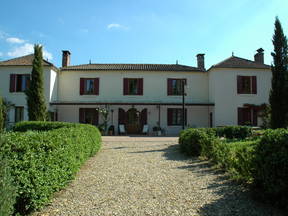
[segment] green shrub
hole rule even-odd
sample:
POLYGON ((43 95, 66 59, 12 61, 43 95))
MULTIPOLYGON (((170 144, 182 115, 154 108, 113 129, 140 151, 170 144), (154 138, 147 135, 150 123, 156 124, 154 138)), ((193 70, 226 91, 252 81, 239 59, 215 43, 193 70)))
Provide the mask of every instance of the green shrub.
MULTIPOLYGON (((13 181, 13 177, 11 175, 11 169, 10 164, 7 158, 5 158, 3 154, 0 154, 0 215, 3 216, 11 216, 14 210, 14 205, 16 201, 16 188, 13 181)), ((3 141, 1 137, 0 138, 0 152, 4 151, 3 146, 3 141)))
MULTIPOLYGON (((188 155, 193 156, 201 156, 209 159, 220 167, 227 171, 236 179, 247 182, 251 182, 252 180, 251 174, 252 166, 252 161, 254 154, 254 149, 257 142, 260 140, 256 138, 243 141, 221 140, 215 136, 219 130, 217 129, 206 129, 202 128, 200 129, 189 129, 182 131, 179 138, 180 150, 188 155)), ((231 131, 241 131, 243 127, 235 129, 229 126, 228 129, 224 128, 227 133, 231 131)), ((230 138, 234 136, 228 135, 230 138)), ((232 134, 238 134, 233 132, 232 134)))
POLYGON ((210 147, 215 139, 215 134, 213 130, 203 129, 195 129, 191 128, 186 130, 185 130, 180 133, 179 142, 180 146, 180 150, 188 155, 193 156, 198 156, 202 154, 207 154, 203 152, 207 152, 210 147))
POLYGON ((52 122, 34 121, 23 121, 18 123, 13 127, 13 131, 21 132, 25 132, 30 130, 37 131, 45 131, 57 129, 65 127, 69 128, 78 126, 79 125, 75 123, 61 122, 52 122))
POLYGON ((99 149, 101 144, 101 137, 98 129, 91 125, 48 122, 37 122, 27 123, 17 124, 15 130, 28 132, 18 132, 8 133, 4 135, 7 139, 5 144, 6 151, 2 152, 11 159, 12 174, 18 187, 18 195, 16 203, 16 213, 24 214, 40 207, 48 203, 53 193, 59 190, 72 180, 82 164, 91 156, 95 154, 99 149), (26 131, 31 129, 36 131, 26 131), (52 129, 58 127, 59 129, 52 129))
POLYGON ((288 130, 284 129, 278 129, 274 130, 268 130, 265 132, 255 150, 255 154, 256 156, 254 160, 255 169, 253 169, 254 186, 260 190, 263 198, 272 200, 275 203, 287 208, 288 206, 288 130))
POLYGON ((220 167, 229 172, 233 178, 245 182, 252 182, 252 176, 251 172, 253 168, 253 163, 252 161, 254 157, 254 153, 255 147, 259 140, 255 140, 253 141, 248 141, 226 142, 224 141, 215 143, 212 150, 211 149, 210 159, 220 167))
POLYGON ((252 128, 247 126, 225 126, 227 127, 223 127, 215 128, 217 136, 221 137, 225 137, 229 139, 244 139, 251 136, 252 134, 252 128))

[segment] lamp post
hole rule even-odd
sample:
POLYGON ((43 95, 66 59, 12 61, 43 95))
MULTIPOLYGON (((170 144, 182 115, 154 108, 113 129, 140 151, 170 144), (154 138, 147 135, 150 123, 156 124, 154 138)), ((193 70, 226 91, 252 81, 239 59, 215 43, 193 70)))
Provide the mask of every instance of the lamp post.
POLYGON ((182 128, 184 131, 185 127, 185 87, 184 87, 186 84, 186 80, 184 79, 182 79, 182 84, 181 82, 182 86, 182 128))

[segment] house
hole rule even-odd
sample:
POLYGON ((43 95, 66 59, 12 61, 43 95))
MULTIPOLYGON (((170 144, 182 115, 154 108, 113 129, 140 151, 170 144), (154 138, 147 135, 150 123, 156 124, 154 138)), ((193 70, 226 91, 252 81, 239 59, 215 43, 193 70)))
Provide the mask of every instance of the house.
MULTIPOLYGON (((134 134, 141 133, 143 125, 148 125, 151 133, 154 127, 160 127, 165 134, 172 135, 178 134, 185 123, 185 127, 214 127, 228 125, 243 125, 248 124, 256 126, 262 125, 258 114, 262 104, 268 103, 272 75, 270 66, 264 64, 264 49, 258 49, 253 61, 233 56, 217 64, 206 70, 204 54, 197 54, 197 67, 175 64, 92 64, 70 65, 71 52, 63 51, 61 68, 57 68, 50 62, 43 60, 45 78, 45 96, 49 110, 55 120, 73 122, 80 122, 98 125, 104 122, 96 108, 104 107, 109 111, 108 120, 108 125, 114 125, 117 131, 118 125, 124 125, 128 134, 134 134)), ((6 61, 0 62, 0 94, 15 105, 14 109, 10 111, 9 120, 11 124, 23 120, 27 120, 27 111, 24 90, 29 84, 29 74, 31 70, 33 55, 29 55, 6 61)))

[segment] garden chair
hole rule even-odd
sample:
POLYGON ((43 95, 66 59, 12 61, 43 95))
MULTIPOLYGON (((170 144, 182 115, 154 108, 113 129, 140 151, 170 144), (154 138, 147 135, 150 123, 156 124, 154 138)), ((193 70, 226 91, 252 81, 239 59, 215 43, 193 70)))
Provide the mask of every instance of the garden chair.
POLYGON ((125 126, 122 124, 120 124, 119 127, 119 131, 118 131, 120 135, 122 134, 126 134, 125 126))

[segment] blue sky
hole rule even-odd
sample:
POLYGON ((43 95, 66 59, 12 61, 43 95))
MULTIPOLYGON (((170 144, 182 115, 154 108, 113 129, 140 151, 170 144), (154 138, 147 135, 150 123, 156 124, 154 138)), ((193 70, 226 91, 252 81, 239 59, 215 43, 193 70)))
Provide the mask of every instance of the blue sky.
POLYGON ((45 57, 57 66, 61 66, 61 50, 68 50, 72 53, 71 58, 71 64, 75 65, 89 63, 89 59, 94 63, 147 63, 174 64, 177 59, 180 64, 196 66, 196 54, 205 52, 205 63, 207 68, 231 56, 233 50, 235 56, 247 58, 252 60, 256 49, 262 47, 265 51, 265 63, 270 64, 272 60, 270 53, 273 49, 271 41, 274 29, 275 16, 279 17, 286 36, 288 32, 288 0, 205 0, 201 1, 191 0, 69 0, 57 0, 44 1, 28 0, 22 1, 10 0, 1 2, 0 25, 0 59, 4 60, 33 52, 33 43, 43 44, 45 57))

